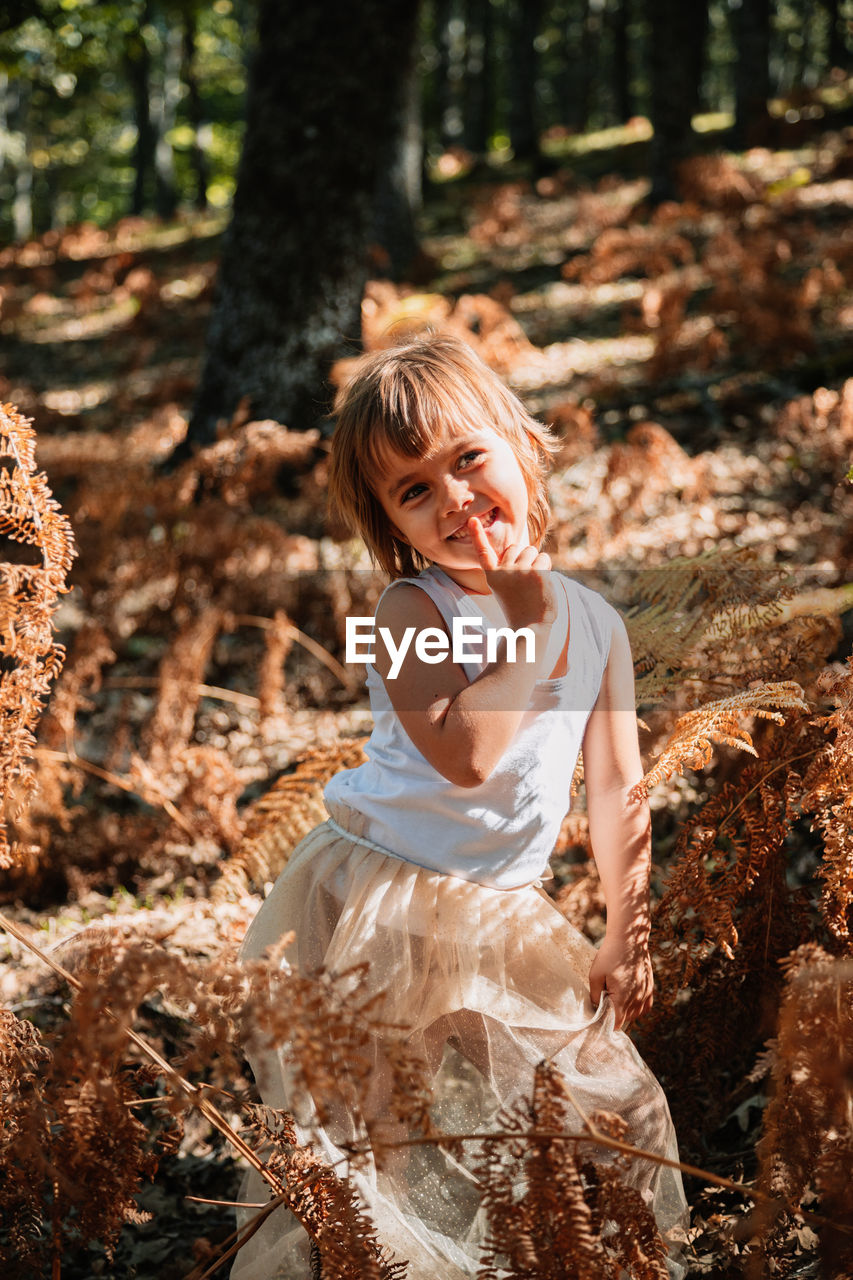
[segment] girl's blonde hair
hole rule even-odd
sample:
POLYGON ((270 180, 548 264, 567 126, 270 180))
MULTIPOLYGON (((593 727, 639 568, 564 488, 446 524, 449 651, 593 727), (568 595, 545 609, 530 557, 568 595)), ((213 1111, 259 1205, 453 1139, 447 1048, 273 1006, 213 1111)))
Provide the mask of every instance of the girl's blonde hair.
POLYGON ((530 543, 538 546, 545 535, 550 517, 545 482, 549 460, 557 445, 549 429, 530 415, 518 399, 464 341, 453 336, 429 332, 362 357, 336 397, 334 409, 337 422, 332 444, 328 494, 354 532, 362 536, 374 560, 394 578, 416 574, 427 563, 412 547, 397 536, 376 492, 377 481, 385 471, 388 449, 408 457, 427 457, 447 429, 456 434, 488 425, 512 444, 528 489, 530 543))

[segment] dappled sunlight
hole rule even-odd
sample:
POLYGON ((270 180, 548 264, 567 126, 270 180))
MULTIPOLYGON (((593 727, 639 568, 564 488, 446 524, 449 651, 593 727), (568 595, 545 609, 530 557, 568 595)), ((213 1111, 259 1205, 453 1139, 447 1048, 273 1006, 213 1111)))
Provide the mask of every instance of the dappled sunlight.
MULTIPOLYGON (((31 327, 22 324, 19 329, 22 339, 37 344, 62 343, 107 337, 127 323, 136 314, 137 308, 132 298, 126 298, 97 310, 92 310, 83 315, 70 315, 62 317, 54 317, 52 324, 41 321, 31 327)), ((99 400, 91 403, 103 403, 99 400)))
MULTIPOLYGON (((710 887, 696 911, 729 913, 724 953, 675 902, 655 865, 657 957, 667 999, 657 1001, 659 1060, 693 1047, 704 1026, 695 1007, 717 983, 741 991, 740 972, 773 974, 800 937, 777 931, 767 960, 767 917, 779 921, 786 875, 813 889, 813 869, 791 871, 803 832, 790 817, 765 840, 768 806, 787 812, 810 787, 827 830, 841 789, 828 794, 796 767, 827 748, 821 714, 838 667, 853 551, 853 486, 844 483, 853 455, 851 179, 842 170, 853 133, 789 151, 703 156, 684 169, 682 198, 650 207, 646 180, 583 172, 584 157, 606 158, 607 135, 573 147, 571 166, 533 180, 494 181, 461 166, 432 197, 438 210, 418 282, 369 279, 361 304, 362 342, 369 351, 425 329, 446 329, 467 341, 553 430, 558 444, 549 486, 552 521, 546 546, 556 566, 609 591, 625 610, 643 705, 642 748, 656 811, 656 864, 710 887), (779 883, 738 867, 740 832, 712 847, 714 804, 718 827, 748 809, 751 863, 781 868, 779 883), (763 738, 761 719, 783 694, 801 712, 805 687, 810 709, 763 738), (758 751, 753 774, 736 770, 722 742, 758 751), (731 855, 738 906, 714 893, 731 855), (747 614, 757 633, 737 631, 747 614)), ((0 399, 13 398, 37 420, 38 457, 74 529, 80 553, 57 623, 69 655, 35 753, 39 792, 20 829, 31 861, 9 879, 17 916, 35 930, 44 911, 52 944, 69 941, 87 924, 162 934, 179 959, 233 945, 298 837, 322 815, 320 785, 330 773, 358 762, 370 723, 358 678, 342 662, 347 617, 371 615, 383 588, 364 547, 328 508, 327 388, 318 389, 312 430, 252 417, 248 402, 220 422, 216 440, 165 466, 187 433, 215 280, 215 217, 166 226, 137 219, 104 232, 87 226, 4 252, 0 399)), ((586 818, 578 806, 563 830, 555 855, 558 905, 594 937, 605 927, 586 818)), ((25 964, 3 990, 23 1003, 37 978, 25 964)), ((707 1079, 672 1090, 689 1121, 707 1079)), ((713 1088, 729 1080, 731 1052, 715 1059, 713 1088)), ((833 920, 847 888, 838 856, 833 920)), ((347 378, 352 362, 341 359, 330 373, 334 385, 347 378)), ((729 1008, 713 1026, 729 1028, 729 1008)))
POLYGON ((569 387, 578 375, 603 375, 613 369, 639 365, 653 356, 654 340, 650 337, 636 335, 592 340, 577 339, 551 344, 533 355, 529 361, 521 360, 514 367, 509 379, 514 388, 523 392, 533 391, 546 387, 569 387))
POLYGON ((78 414, 82 411, 104 403, 112 396, 114 389, 109 382, 94 382, 71 388, 59 388, 43 393, 42 400, 47 408, 59 414, 78 414))

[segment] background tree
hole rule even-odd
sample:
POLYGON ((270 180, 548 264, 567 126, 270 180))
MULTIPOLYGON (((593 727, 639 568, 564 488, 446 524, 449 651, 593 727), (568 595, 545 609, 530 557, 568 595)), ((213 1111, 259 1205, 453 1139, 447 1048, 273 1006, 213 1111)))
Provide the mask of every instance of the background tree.
POLYGON ((216 300, 207 340, 205 363, 188 434, 188 445, 212 440, 218 419, 230 417, 243 397, 249 397, 252 414, 303 428, 323 412, 323 387, 330 364, 346 342, 359 343, 360 305, 366 274, 366 252, 378 172, 403 111, 406 74, 412 56, 417 6, 399 6, 392 0, 365 0, 355 7, 347 0, 331 0, 322 6, 264 0, 259 7, 257 41, 251 67, 244 142, 231 220, 223 246, 216 300))
POLYGON ((148 183, 153 172, 156 138, 151 112, 151 55, 146 38, 145 30, 151 19, 151 0, 145 0, 138 22, 127 34, 124 54, 126 71, 133 99, 136 136, 134 152, 134 165, 135 177, 129 212, 135 215, 141 214, 148 205, 148 183))
POLYGON ((194 203, 196 208, 203 209, 207 207, 207 188, 209 176, 209 165, 203 141, 205 114, 197 70, 197 53, 198 5, 191 0, 184 8, 181 50, 181 79, 186 87, 186 113, 191 132, 189 145, 190 165, 194 178, 194 203))
POLYGON ((491 0, 466 0, 465 21, 467 54, 465 80, 464 142, 467 148, 476 154, 484 156, 487 152, 494 119, 494 10, 491 0))
POLYGON ((616 117, 619 122, 625 122, 635 114, 633 91, 630 28, 632 16, 630 0, 617 0, 611 15, 612 37, 613 42, 612 77, 616 117))
POLYGON ((771 0, 741 0, 740 8, 735 12, 735 39, 738 53, 735 71, 735 120, 733 140, 738 147, 745 147, 765 140, 768 120, 767 106, 770 95, 770 34, 771 0))
POLYGON ((379 251, 379 263, 395 281, 404 279, 418 252, 417 220, 422 204, 423 136, 421 110, 421 84, 419 70, 413 58, 402 87, 402 107, 397 114, 396 127, 381 160, 374 201, 372 236, 379 251))
POLYGON ((543 0, 514 0, 510 13, 511 55, 509 59, 509 86, 510 140, 516 158, 523 160, 537 160, 539 153, 539 127, 537 104, 537 54, 536 43, 542 22, 545 5, 543 0))
POLYGON ((243 35, 232 0, 201 5, 195 0, 128 0, 91 3, 86 0, 33 0, 4 8, 0 20, 0 118, 5 120, 0 171, 0 239, 26 237, 25 223, 36 236, 51 228, 85 220, 105 225, 130 211, 168 215, 178 206, 201 201, 200 192, 215 208, 227 205, 232 195, 243 125, 245 76, 243 35), (18 223, 12 221, 17 197, 18 223))
MULTIPOLYGON (((848 69, 851 0, 702 0, 679 4, 669 0, 477 0, 424 0, 409 120, 416 131, 420 98, 428 168, 442 150, 460 145, 489 164, 502 163, 511 140, 517 161, 529 164, 544 132, 558 125, 578 134, 618 124, 635 115, 653 116, 658 139, 650 151, 655 194, 672 189, 674 166, 695 147, 688 120, 699 109, 717 114, 720 130, 737 105, 741 146, 767 125, 767 98, 788 98, 794 110, 801 93, 821 95, 833 68, 848 69)), ((19 239, 82 220, 105 226, 129 211, 166 217, 190 207, 226 210, 233 196, 245 117, 245 86, 257 8, 254 0, 11 0, 0 8, 0 118, 4 134, 0 160, 0 239, 19 239)), ((562 160, 560 131, 547 140, 546 149, 558 164, 562 160)), ((831 95, 847 92, 836 74, 831 95)))
POLYGON ((829 26, 829 36, 828 59, 831 68, 845 68, 848 64, 848 52, 844 38, 845 20, 842 16, 840 0, 825 0, 825 5, 829 26))
POLYGON ((691 120, 698 109, 708 20, 708 0, 695 0, 689 5, 680 0, 648 0, 650 27, 649 62, 651 119, 654 131, 650 155, 651 201, 656 202, 676 195, 678 166, 694 150, 696 141, 691 120))

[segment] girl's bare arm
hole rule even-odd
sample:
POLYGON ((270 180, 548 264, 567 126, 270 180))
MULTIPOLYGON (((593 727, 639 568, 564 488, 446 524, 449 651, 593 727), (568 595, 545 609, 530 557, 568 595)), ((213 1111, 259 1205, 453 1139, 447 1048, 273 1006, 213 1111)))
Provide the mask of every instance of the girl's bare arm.
POLYGON ((648 950, 649 928, 649 881, 651 842, 650 812, 647 801, 632 799, 629 794, 643 776, 637 734, 632 660, 627 635, 621 620, 614 630, 609 657, 599 696, 589 721, 583 743, 584 772, 591 843, 603 888, 607 910, 606 936, 597 953, 590 972, 590 995, 595 1005, 606 988, 614 1007, 617 1028, 629 1023, 649 1010, 653 994, 653 979, 648 950))
MULTIPOLYGON (((537 679, 541 678, 548 632, 555 615, 553 592, 548 576, 551 561, 534 548, 509 547, 499 563, 476 521, 471 531, 491 589, 498 598, 511 628, 530 627, 535 635, 536 662, 523 661, 524 644, 519 647, 518 661, 511 661, 505 639, 500 639, 497 658, 471 683, 460 667, 447 658, 439 664, 426 664, 418 658, 411 643, 396 679, 389 679, 391 660, 383 644, 377 644, 376 663, 396 712, 408 736, 434 768, 455 785, 474 787, 490 776, 515 734, 537 679)), ((408 628, 445 627, 440 613, 424 591, 404 583, 384 597, 376 616, 377 628, 387 627, 397 647, 408 628)))

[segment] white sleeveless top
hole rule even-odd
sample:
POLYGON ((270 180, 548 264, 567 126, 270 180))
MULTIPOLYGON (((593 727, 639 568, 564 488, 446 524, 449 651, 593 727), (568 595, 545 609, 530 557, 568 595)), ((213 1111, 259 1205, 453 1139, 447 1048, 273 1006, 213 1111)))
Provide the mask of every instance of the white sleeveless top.
MULTIPOLYGON (((558 616, 555 653, 562 653, 568 620, 570 625, 566 675, 537 681, 515 736, 490 776, 476 787, 460 788, 443 777, 416 748, 400 724, 376 667, 369 664, 367 682, 375 728, 366 747, 367 764, 335 775, 324 790, 330 816, 346 828, 346 806, 362 815, 358 833, 386 852, 427 869, 497 888, 518 888, 542 877, 570 802, 570 786, 588 718, 597 697, 609 653, 616 612, 600 595, 557 573, 558 594, 568 605, 558 616)), ((453 617, 477 618, 481 612, 476 600, 439 569, 430 566, 416 578, 398 580, 413 583, 430 595, 451 633, 453 617)), ((476 678, 486 660, 462 664, 469 681, 476 678)))

